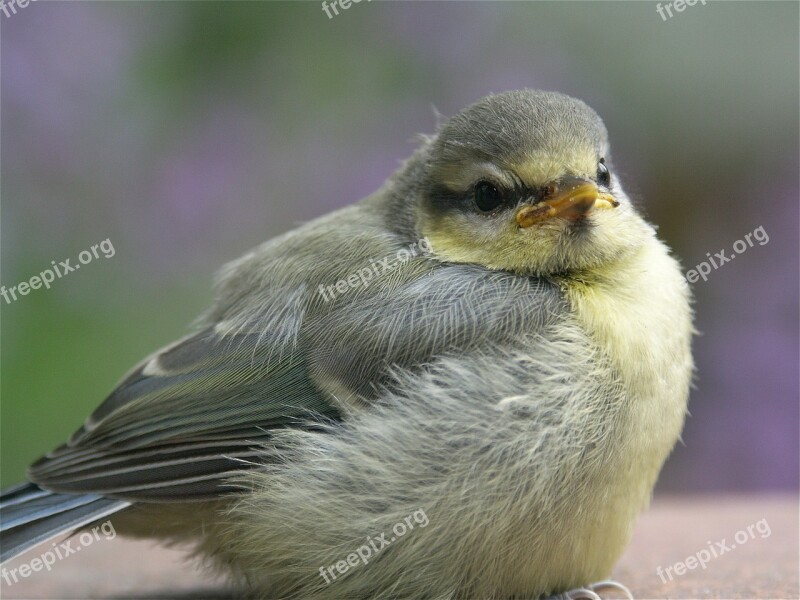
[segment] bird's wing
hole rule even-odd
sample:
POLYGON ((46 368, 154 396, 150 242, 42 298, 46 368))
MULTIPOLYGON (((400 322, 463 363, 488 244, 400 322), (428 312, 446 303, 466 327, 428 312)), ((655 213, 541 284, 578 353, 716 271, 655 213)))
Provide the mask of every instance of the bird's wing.
POLYGON ((272 429, 293 426, 302 427, 314 418, 337 418, 336 410, 310 380, 302 354, 294 353, 274 360, 267 355, 275 349, 258 334, 222 336, 209 327, 146 361, 123 381, 68 442, 36 462, 28 471, 32 480, 52 490, 63 492, 93 492, 126 499, 169 500, 201 499, 218 494, 228 474, 263 456, 272 429))
POLYGON ((443 356, 472 352, 493 344, 500 344, 541 331, 563 313, 563 298, 556 285, 543 280, 490 271, 473 265, 445 265, 394 287, 382 287, 377 293, 336 304, 324 319, 313 319, 302 332, 310 342, 307 362, 310 375, 322 389, 327 386, 351 397, 370 398, 382 392, 383 387, 391 384, 397 369, 417 370, 429 367, 432 361, 443 356))
POLYGON ((210 498, 227 490, 229 474, 271 459, 273 431, 280 428, 313 427, 322 420, 338 420, 344 408, 370 402, 391 381, 393 369, 422 369, 436 358, 451 352, 462 352, 542 327, 561 300, 554 286, 545 282, 463 265, 444 265, 424 255, 382 272, 376 268, 373 280, 325 303, 316 290, 321 272, 328 281, 336 281, 335 271, 319 253, 314 261, 289 247, 289 254, 270 256, 268 261, 283 265, 278 272, 265 263, 259 272, 265 287, 246 293, 259 282, 237 280, 237 268, 228 278, 230 296, 221 304, 228 306, 254 301, 271 309, 251 321, 237 320, 231 310, 214 312, 205 329, 161 351, 132 371, 68 442, 36 462, 29 470, 30 479, 53 491, 100 494, 125 500, 178 501, 210 498))

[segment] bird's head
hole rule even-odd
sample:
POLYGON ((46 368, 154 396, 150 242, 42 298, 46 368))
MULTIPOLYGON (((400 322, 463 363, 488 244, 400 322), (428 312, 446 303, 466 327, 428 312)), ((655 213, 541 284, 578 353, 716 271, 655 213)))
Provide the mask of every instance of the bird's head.
POLYGON ((489 96, 463 110, 445 122, 429 145, 419 200, 416 228, 428 239, 438 257, 451 262, 480 264, 488 268, 537 275, 563 274, 594 268, 616 259, 640 246, 652 233, 623 192, 611 166, 606 129, 598 115, 583 102, 559 93, 524 90, 489 96))

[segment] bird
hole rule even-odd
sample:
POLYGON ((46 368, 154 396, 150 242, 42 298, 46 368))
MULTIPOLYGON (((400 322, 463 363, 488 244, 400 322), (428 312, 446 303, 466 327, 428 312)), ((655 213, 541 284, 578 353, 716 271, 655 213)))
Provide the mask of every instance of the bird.
POLYGON ((187 336, 149 356, 128 373, 68 441, 29 466, 28 481, 2 492, 0 547, 5 561, 36 544, 110 519, 119 534, 188 547, 201 562, 261 598, 346 599, 596 598, 629 540, 637 517, 647 506, 662 466, 681 434, 694 370, 691 347, 694 332, 691 294, 677 259, 624 190, 612 161, 605 123, 587 103, 558 92, 524 89, 490 94, 438 123, 433 134, 421 135, 414 151, 374 194, 275 237, 223 267, 216 278, 214 303, 187 336))

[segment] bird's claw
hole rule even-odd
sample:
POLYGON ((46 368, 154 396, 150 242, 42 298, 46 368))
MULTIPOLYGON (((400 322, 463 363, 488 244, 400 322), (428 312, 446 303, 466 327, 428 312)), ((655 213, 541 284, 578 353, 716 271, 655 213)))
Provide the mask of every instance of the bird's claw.
POLYGON ((611 580, 607 580, 593 584, 587 587, 574 589, 548 598, 547 600, 605 600, 600 594, 601 591, 614 590, 622 593, 627 600, 635 600, 629 589, 621 583, 611 580))

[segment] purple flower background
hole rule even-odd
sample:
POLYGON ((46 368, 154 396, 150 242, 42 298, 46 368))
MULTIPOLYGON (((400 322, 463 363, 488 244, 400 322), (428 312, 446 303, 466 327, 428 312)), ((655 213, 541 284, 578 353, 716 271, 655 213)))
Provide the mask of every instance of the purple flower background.
POLYGON ((13 303, 2 302, 2 479, 4 486, 22 478, 25 465, 67 437, 129 367, 151 351, 184 333, 190 321, 211 301, 211 275, 219 266, 267 238, 373 192, 413 149, 413 135, 436 128, 436 111, 447 116, 487 93, 523 87, 560 90, 588 101, 607 121, 617 170, 687 270, 761 226, 770 236, 693 285, 700 336, 696 338, 697 379, 684 436, 660 478, 661 491, 788 490, 798 486, 798 3, 699 3, 663 22, 653 4, 640 2, 558 3, 362 2, 329 21, 318 2, 76 3, 36 2, 9 18, 1 15, 2 285, 11 286, 109 237, 117 252, 13 303))

